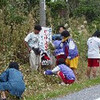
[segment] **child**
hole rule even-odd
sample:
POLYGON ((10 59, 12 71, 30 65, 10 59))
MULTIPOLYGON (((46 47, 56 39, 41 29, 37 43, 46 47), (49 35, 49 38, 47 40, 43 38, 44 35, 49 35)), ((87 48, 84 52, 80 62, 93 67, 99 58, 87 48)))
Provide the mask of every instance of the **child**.
POLYGON ((48 70, 43 73, 46 75, 50 75, 57 74, 59 78, 64 82, 61 83, 70 84, 74 83, 75 79, 75 76, 72 70, 73 69, 71 69, 66 65, 65 64, 65 60, 62 58, 61 57, 58 61, 58 65, 52 70, 48 70))
POLYGON ((5 92, 7 91, 12 95, 16 96, 16 97, 20 98, 25 89, 25 85, 23 80, 23 76, 21 72, 19 70, 19 65, 15 62, 11 62, 9 65, 8 69, 1 74, 0 77, 0 86, 1 98, 2 100, 6 100, 6 97, 5 92))
POLYGON ((54 47, 55 47, 54 54, 56 58, 56 64, 58 64, 58 60, 61 58, 65 59, 65 55, 64 52, 63 47, 61 47, 60 43, 61 45, 61 41, 59 37, 57 37, 53 43, 54 47))
POLYGON ((92 35, 93 36, 89 38, 87 42, 88 48, 88 63, 87 74, 88 78, 90 78, 91 70, 93 73, 93 77, 96 77, 96 71, 97 69, 100 65, 100 41, 99 36, 100 38, 100 32, 98 31, 97 31, 92 35))
POLYGON ((66 62, 65 60, 66 63, 74 72, 76 75, 76 71, 78 64, 78 57, 79 59, 78 54, 78 50, 76 45, 73 40, 70 36, 69 32, 68 31, 64 31, 61 33, 63 40, 62 39, 63 47, 66 57, 66 62))

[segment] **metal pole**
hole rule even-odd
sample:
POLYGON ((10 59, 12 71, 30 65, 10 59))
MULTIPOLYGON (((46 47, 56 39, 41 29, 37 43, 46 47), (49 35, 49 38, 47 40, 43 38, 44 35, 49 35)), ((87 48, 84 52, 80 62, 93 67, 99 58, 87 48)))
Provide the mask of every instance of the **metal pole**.
POLYGON ((46 25, 46 15, 45 11, 46 9, 45 0, 40 0, 40 25, 43 27, 47 26, 46 25))

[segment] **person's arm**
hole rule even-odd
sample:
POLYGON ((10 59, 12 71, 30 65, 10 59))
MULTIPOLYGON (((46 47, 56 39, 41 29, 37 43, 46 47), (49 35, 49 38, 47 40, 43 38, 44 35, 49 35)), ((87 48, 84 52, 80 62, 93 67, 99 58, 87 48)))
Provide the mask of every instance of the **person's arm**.
POLYGON ((58 65, 57 67, 56 67, 52 70, 47 70, 43 73, 46 75, 51 75, 56 74, 59 70, 60 72, 60 69, 58 65))
POLYGON ((52 71, 55 75, 59 70, 60 72, 60 70, 59 66, 56 66, 52 71))
POLYGON ((100 39, 98 39, 98 44, 100 50, 100 39))
POLYGON ((25 45, 28 49, 29 53, 31 50, 31 49, 28 43, 28 42, 31 38, 30 34, 28 34, 24 40, 25 45))
POLYGON ((0 76, 0 81, 2 82, 6 82, 8 79, 8 72, 9 74, 8 70, 4 71, 0 76))
POLYGON ((28 42, 24 41, 25 45, 28 49, 28 50, 30 53, 31 49, 28 44, 28 42))
POLYGON ((73 50, 74 50, 76 46, 73 40, 71 40, 70 39, 69 44, 68 57, 66 58, 71 59, 71 55, 73 55, 73 50))

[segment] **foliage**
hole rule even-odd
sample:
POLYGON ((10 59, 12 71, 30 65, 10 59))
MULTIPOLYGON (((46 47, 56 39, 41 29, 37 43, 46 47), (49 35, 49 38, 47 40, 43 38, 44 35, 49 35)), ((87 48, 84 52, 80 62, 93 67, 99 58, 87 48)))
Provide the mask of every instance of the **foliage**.
POLYGON ((99 11, 100 7, 100 1, 98 0, 93 1, 95 0, 90 0, 86 1, 88 0, 83 0, 79 3, 81 4, 76 8, 74 13, 76 17, 77 15, 78 17, 81 16, 85 15, 87 20, 90 22, 96 19, 100 18, 100 9, 99 11))
POLYGON ((27 59, 26 55, 26 52, 23 44, 24 38, 25 37, 27 32, 31 29, 32 29, 32 27, 34 23, 34 21, 32 17, 31 17, 27 7, 27 5, 25 9, 25 5, 26 5, 24 0, 13 0, 15 1, 7 0, 1 0, 0 3, 1 4, 0 7, 0 27, 1 25, 0 30, 0 51, 1 49, 0 56, 0 61, 5 64, 6 63, 10 61, 11 60, 16 60, 20 61, 19 60, 25 63, 25 59, 27 63, 26 57, 27 59), (30 23, 31 22, 33 23, 30 23))
POLYGON ((98 78, 91 80, 87 80, 83 82, 77 83, 75 83, 71 85, 66 87, 67 86, 60 86, 54 87, 57 89, 53 90, 50 90, 44 93, 44 92, 40 94, 34 95, 36 96, 27 97, 27 100, 46 100, 51 98, 55 98, 59 96, 65 95, 73 92, 78 91, 87 87, 92 87, 90 86, 96 85, 100 83, 100 79, 98 76, 98 78))
MULTIPOLYGON (((30 72, 29 65, 25 64, 28 63, 28 53, 26 48, 24 45, 24 39, 27 34, 32 30, 34 25, 38 23, 39 23, 39 0, 0 0, 0 65, 1 69, 0 72, 2 72, 8 64, 8 62, 12 60, 17 61, 21 64, 22 64, 21 69, 24 74, 24 77, 27 89, 26 90, 24 95, 27 99, 28 94, 30 96, 35 96, 31 98, 33 98, 36 96, 42 100, 41 98, 47 98, 54 97, 54 93, 57 97, 59 94, 63 94, 67 93, 65 91, 69 89, 70 90, 69 88, 63 88, 58 86, 59 81, 58 78, 51 77, 53 76, 48 77, 43 75, 43 74, 36 72, 30 72), (56 91, 45 94, 45 92, 54 90, 54 89, 58 88, 58 87, 60 88, 56 91), (40 93, 44 92, 43 93, 43 94, 40 93), (40 94, 42 95, 37 95, 40 94)), ((56 0, 55 2, 51 2, 51 0, 46 0, 47 6, 46 14, 47 16, 47 26, 51 27, 53 28, 53 32, 58 32, 57 28, 59 25, 63 25, 68 24, 67 28, 71 28, 71 32, 70 33, 74 39, 79 49, 80 61, 78 69, 78 82, 85 80, 86 80, 84 76, 85 74, 87 64, 86 60, 87 60, 86 52, 87 54, 87 48, 86 44, 88 37, 92 35, 95 30, 100 28, 100 1, 98 0, 70 0, 66 4, 65 0, 56 0), (87 21, 85 20, 92 21, 91 23, 84 24, 84 21, 87 21), (81 25, 84 25, 85 29, 81 29, 81 25), (77 18, 72 18, 75 16, 77 18), (82 32, 80 34, 79 30, 80 31, 82 32), (85 16, 85 18, 82 17, 85 16)), ((79 86, 78 84, 71 87, 72 91, 77 87, 79 86)))
MULTIPOLYGON (((64 21, 66 17, 68 12, 67 9, 67 5, 65 1, 63 0, 58 0, 54 2, 49 1, 48 3, 47 1, 47 7, 49 10, 49 12, 47 12, 47 16, 48 18, 48 13, 50 13, 51 17, 51 21, 53 27, 54 25, 54 28, 57 26, 61 24, 62 24, 66 23, 64 21), (66 9, 66 10, 65 11, 65 9, 66 9)), ((48 24, 47 22, 47 26, 50 26, 48 24)), ((48 20, 47 19, 47 21, 48 21, 48 20)), ((56 29, 54 29, 54 30, 55 30, 56 29)))

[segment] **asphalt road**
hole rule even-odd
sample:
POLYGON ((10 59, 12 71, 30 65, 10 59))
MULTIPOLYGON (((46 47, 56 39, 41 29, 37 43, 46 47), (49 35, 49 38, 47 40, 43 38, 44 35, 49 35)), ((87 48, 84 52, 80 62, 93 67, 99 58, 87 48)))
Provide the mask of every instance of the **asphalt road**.
POLYGON ((100 85, 95 85, 97 86, 92 86, 94 87, 84 89, 78 92, 76 92, 72 94, 67 95, 61 98, 51 99, 52 100, 100 100, 100 85))

